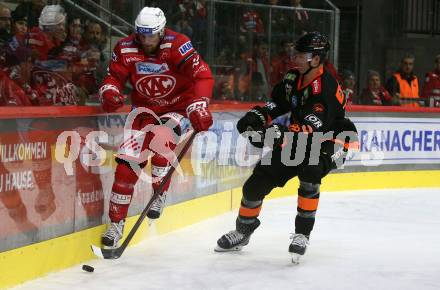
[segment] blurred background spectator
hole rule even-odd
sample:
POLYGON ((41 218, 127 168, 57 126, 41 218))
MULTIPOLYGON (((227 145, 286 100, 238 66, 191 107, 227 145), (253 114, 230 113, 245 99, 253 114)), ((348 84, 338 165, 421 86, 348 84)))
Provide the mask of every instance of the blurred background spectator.
POLYGON ((293 57, 294 51, 294 44, 293 40, 286 39, 286 40, 281 41, 281 49, 279 53, 272 58, 271 65, 272 68, 270 81, 272 86, 273 86, 279 82, 283 79, 288 70, 296 68, 293 57))
POLYGON ((20 15, 24 15, 27 17, 28 21, 28 28, 32 28, 39 25, 39 24, 38 20, 43 9, 47 3, 47 0, 33 0, 29 1, 24 1, 19 4, 14 11, 14 13, 19 13, 20 15))
POLYGON ((412 106, 419 107, 418 99, 419 101, 419 85, 417 76, 414 73, 414 67, 415 59, 414 55, 407 53, 402 57, 399 70, 394 73, 388 80, 385 87, 390 94, 396 99, 398 99, 401 106, 412 106))
POLYGON ((356 85, 356 81, 355 76, 353 72, 349 70, 344 70, 342 73, 342 89, 345 96, 347 105, 349 105, 357 103, 356 97, 357 95, 355 85, 356 85))
POLYGON ((422 93, 422 97, 426 99, 427 103, 431 106, 440 107, 440 54, 436 56, 435 61, 435 69, 432 71, 427 73, 425 79, 423 86, 422 93), (432 101, 430 99, 431 97, 432 101))
POLYGON ((301 0, 289 0, 290 7, 298 8, 292 13, 294 13, 293 18, 290 18, 294 21, 292 23, 295 35, 295 39, 298 38, 304 34, 309 31, 309 22, 310 24, 309 14, 304 10, 301 9, 304 8, 301 4, 301 0))
POLYGON ((382 86, 381 81, 380 75, 377 71, 369 70, 368 73, 367 83, 367 87, 363 89, 362 93, 360 96, 360 100, 359 104, 364 105, 393 105, 393 98, 389 92, 382 86))
POLYGON ((4 46, 5 43, 9 40, 11 36, 10 31, 11 33, 11 12, 9 8, 1 4, 0 5, 0 46, 4 46))
MULTIPOLYGON (((136 8, 145 4, 161 7, 166 12, 168 26, 189 36, 199 52, 211 65, 216 78, 215 98, 232 100, 266 100, 273 84, 280 81, 288 70, 295 67, 291 54, 295 39, 307 31, 318 30, 325 32, 333 40, 338 40, 340 53, 338 59, 331 54, 325 62, 326 69, 340 81, 349 104, 360 102, 356 98, 360 88, 353 73, 338 73, 336 66, 351 68, 364 78, 366 70, 361 67, 363 58, 356 63, 348 63, 349 59, 345 52, 356 49, 345 45, 350 41, 344 33, 348 27, 353 28, 353 22, 343 23, 347 18, 343 11, 346 4, 341 1, 333 1, 341 10, 341 26, 338 39, 333 29, 333 14, 328 12, 322 13, 308 8, 330 9, 318 0, 237 0, 214 3, 204 0, 178 0, 174 1, 156 0, 138 1, 116 0, 108 2, 108 10, 116 13, 132 24, 136 8), (333 60, 339 61, 333 65, 333 60)), ((94 99, 97 86, 104 75, 112 47, 121 36, 116 30, 85 14, 66 2, 41 0, 0 1, 0 64, 8 77, 30 95, 35 94, 39 85, 34 73, 42 68, 65 78, 64 83, 71 83, 90 100, 94 99), (43 14, 39 23, 41 11, 55 2, 66 6, 67 10, 57 28, 53 25, 41 25, 57 12, 43 14)), ((399 70, 387 81, 386 87, 404 105, 419 105, 416 72, 421 77, 421 71, 414 72, 414 56, 401 60, 399 70)), ((440 98, 438 83, 438 68, 426 74, 421 92, 422 100, 433 96, 440 98)), ((132 28, 113 21, 112 17, 99 9, 91 8, 93 14, 124 32, 130 33, 132 28)), ((398 54, 394 51, 386 54, 383 65, 375 64, 381 74, 388 76, 385 66, 398 54)), ((427 72, 426 60, 420 60, 417 67, 427 72)), ((417 48, 407 45, 404 49, 420 54, 417 48)), ((75 1, 75 5, 82 6, 82 1, 75 1)), ((78 103, 83 104, 84 95, 78 103)), ((363 13, 370 11, 356 10, 363 13)), ((101 1, 100 5, 107 5, 101 1)))

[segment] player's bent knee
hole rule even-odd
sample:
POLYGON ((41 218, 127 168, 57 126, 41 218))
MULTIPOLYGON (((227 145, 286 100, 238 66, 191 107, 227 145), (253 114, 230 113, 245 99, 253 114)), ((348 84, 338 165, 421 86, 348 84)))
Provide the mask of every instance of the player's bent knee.
POLYGON ((308 165, 304 167, 301 171, 298 176, 300 181, 306 182, 314 184, 320 184, 323 176, 323 170, 322 166, 318 164, 319 165, 308 165))
POLYGON ((256 201, 263 200, 265 196, 271 192, 273 188, 277 187, 273 180, 268 176, 260 174, 254 172, 248 179, 243 186, 243 197, 250 201, 256 201))

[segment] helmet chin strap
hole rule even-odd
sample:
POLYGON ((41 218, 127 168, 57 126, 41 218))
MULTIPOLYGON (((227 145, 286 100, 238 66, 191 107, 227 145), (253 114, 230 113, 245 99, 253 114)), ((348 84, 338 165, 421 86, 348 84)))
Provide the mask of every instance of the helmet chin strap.
POLYGON ((312 69, 319 67, 320 64, 318 64, 318 66, 313 67, 311 63, 312 61, 313 55, 311 55, 311 56, 308 60, 309 67, 302 75, 304 76, 308 74, 312 69))

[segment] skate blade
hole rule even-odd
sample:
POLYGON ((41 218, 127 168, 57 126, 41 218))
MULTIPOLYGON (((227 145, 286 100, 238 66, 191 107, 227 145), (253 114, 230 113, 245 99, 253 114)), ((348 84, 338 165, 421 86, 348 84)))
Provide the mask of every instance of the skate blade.
POLYGON ((300 258, 303 256, 295 253, 291 253, 291 262, 296 265, 298 265, 300 261, 300 258))
POLYGON ((213 250, 216 252, 228 252, 241 251, 243 247, 243 245, 237 246, 234 247, 230 249, 226 249, 222 248, 217 245, 215 249, 213 250))
POLYGON ((102 245, 102 249, 112 250, 118 248, 119 242, 114 246, 112 246, 102 245))

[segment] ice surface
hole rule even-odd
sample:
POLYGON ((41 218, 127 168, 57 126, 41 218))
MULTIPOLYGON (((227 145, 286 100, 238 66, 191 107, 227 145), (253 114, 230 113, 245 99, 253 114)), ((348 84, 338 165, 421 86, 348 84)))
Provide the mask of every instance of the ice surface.
POLYGON ((86 263, 96 268, 94 273, 87 273, 81 270, 81 265, 21 285, 13 289, 92 289, 96 290, 125 289, 312 289, 387 289, 440 289, 440 189, 410 189, 404 190, 392 190, 322 193, 314 231, 311 237, 309 249, 299 265, 293 265, 287 252, 296 212, 296 198, 292 197, 265 201, 261 215, 262 224, 252 237, 250 243, 242 252, 226 253, 213 252, 217 238, 234 227, 236 211, 228 213, 166 235, 152 237, 139 245, 128 249, 119 260, 94 260, 86 263))

